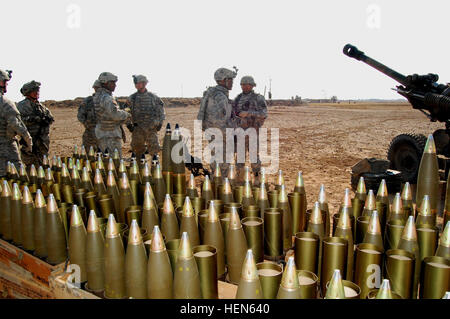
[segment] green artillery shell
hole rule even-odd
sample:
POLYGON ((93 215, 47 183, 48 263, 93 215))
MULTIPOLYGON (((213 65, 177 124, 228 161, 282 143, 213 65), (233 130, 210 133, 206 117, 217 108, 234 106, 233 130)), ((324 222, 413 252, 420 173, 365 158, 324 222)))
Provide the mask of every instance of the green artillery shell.
POLYGON ((172 172, 168 172, 164 171, 162 173, 162 179, 163 183, 161 183, 161 186, 164 186, 164 193, 171 194, 173 194, 173 190, 174 186, 173 185, 172 172))
POLYGON ((382 237, 381 232, 381 228, 377 211, 373 211, 370 217, 369 222, 366 233, 363 240, 363 243, 368 243, 376 245, 382 249, 383 250, 384 250, 382 237))
POLYGON ((257 202, 260 195, 260 188, 256 186, 253 186, 252 188, 252 192, 255 203, 257 206, 257 202))
POLYGON ((401 249, 393 249, 386 252, 386 265, 384 273, 385 278, 389 280, 391 284, 392 290, 398 294, 404 299, 410 299, 412 295, 413 282, 414 278, 415 256, 411 253, 405 250, 401 249))
POLYGON ((298 232, 295 237, 294 251, 295 253, 295 262, 298 268, 298 269, 305 270, 318 274, 318 260, 320 240, 319 236, 317 234, 310 232, 298 232))
POLYGON ((199 197, 194 197, 196 198, 191 198, 191 203, 193 207, 197 217, 204 208, 205 210, 205 204, 204 199, 199 197))
POLYGON ((294 235, 298 232, 303 230, 304 224, 304 218, 306 217, 305 213, 307 212, 302 212, 302 208, 303 206, 302 202, 304 198, 302 194, 296 193, 290 193, 288 194, 289 206, 291 207, 292 217, 292 231, 294 235))
POLYGON ((131 194, 132 194, 133 203, 135 204, 138 203, 139 183, 137 180, 130 179, 129 181, 131 194))
MULTIPOLYGON (((231 213, 225 213, 220 215, 219 214, 219 218, 221 226, 223 236, 224 240, 224 247, 226 247, 227 237, 228 230, 230 222, 230 219, 231 213)), ((225 263, 226 265, 226 252, 224 252, 224 257, 225 263)))
POLYGON ((214 199, 214 194, 210 179, 209 180, 209 176, 207 175, 204 180, 202 186, 201 198, 203 198, 206 204, 209 201, 214 199))
POLYGON ((236 295, 236 299, 262 299, 263 295, 262 289, 255 261, 253 257, 252 251, 250 248, 247 252, 242 268, 241 275, 236 295))
MULTIPOLYGON (((351 218, 353 212, 352 203, 350 192, 349 188, 345 188, 345 193, 341 204, 338 211, 340 215, 341 214, 345 211, 351 218)), ((336 213, 333 217, 333 224, 332 233, 333 234, 335 233, 336 227, 338 223, 338 219, 334 219, 336 217, 336 213), (336 221, 334 224, 334 220, 336 221)), ((325 236, 329 236, 330 231, 330 227, 325 227, 325 236)), ((330 226, 330 217, 328 216, 324 218, 324 222, 328 222, 328 226, 330 226)), ((328 210, 328 205, 327 208, 328 210)))
POLYGON ((88 192, 90 192, 94 191, 93 185, 92 183, 88 169, 89 168, 85 166, 83 169, 82 173, 81 178, 82 187, 88 192))
POLYGON ((264 258, 264 225, 263 227, 264 220, 258 217, 248 217, 243 219, 242 218, 242 223, 246 238, 248 247, 252 250, 252 255, 256 263, 263 262, 264 258))
POLYGON ((281 209, 275 208, 267 208, 264 213, 264 244, 265 258, 272 260, 276 260, 283 255, 283 244, 282 221, 282 213, 281 209))
MULTIPOLYGON (((235 202, 242 204, 243 197, 244 193, 244 186, 242 185, 238 185, 233 187, 233 195, 235 202)), ((277 195, 278 197, 278 194, 277 195)))
POLYGON ((174 291, 174 299, 201 299, 201 288, 200 277, 195 259, 192 252, 188 234, 184 232, 181 237, 180 246, 179 245, 173 285, 174 291))
POLYGON ((84 194, 84 201, 86 209, 90 211, 91 210, 98 211, 97 204, 96 206, 97 200, 97 194, 94 192, 88 192, 84 194))
POLYGON ((421 284, 421 299, 440 299, 446 292, 450 290, 450 260, 447 258, 435 256, 431 256, 424 259, 423 264, 423 274, 421 284))
POLYGON ((361 215, 364 207, 364 205, 367 195, 366 187, 364 177, 360 176, 355 194, 355 196, 352 201, 353 215, 355 219, 361 215))
POLYGON ((398 294, 397 296, 399 297, 395 298, 394 296, 395 292, 394 294, 391 289, 389 280, 387 279, 383 279, 382 283, 379 289, 371 289, 367 295, 367 299, 402 299, 401 298, 398 294))
POLYGON ((87 235, 85 226, 80 213, 78 209, 77 205, 73 205, 72 209, 70 226, 69 239, 69 245, 68 250, 70 263, 73 265, 78 265, 80 269, 80 283, 87 282, 86 261, 86 243, 87 235))
POLYGON ((173 275, 175 273, 177 257, 177 254, 180 243, 180 239, 175 239, 167 241, 166 242, 166 246, 167 252, 172 270, 173 275))
MULTIPOLYGON (((157 209, 159 209, 155 206, 155 202, 152 198, 150 194, 150 190, 146 189, 144 193, 143 209, 142 214, 142 228, 147 229, 148 233, 154 229, 154 226, 158 225, 159 227, 159 219, 157 209)), ((149 186, 150 188, 150 184, 148 184, 149 186)))
POLYGON ((219 194, 219 189, 223 184, 223 177, 222 177, 219 163, 216 163, 216 166, 213 173, 214 174, 211 181, 212 182, 212 186, 214 199, 218 199, 220 195, 219 194))
POLYGON ((316 273, 321 281, 322 261, 323 255, 322 251, 323 247, 323 238, 325 238, 325 226, 323 218, 323 211, 320 210, 320 204, 316 201, 314 207, 309 217, 309 221, 307 227, 307 232, 313 232, 319 236, 319 245, 318 268, 318 273, 316 273))
POLYGON ((163 139, 162 156, 162 170, 166 172, 171 172, 172 170, 172 162, 171 158, 172 144, 171 139, 172 133, 170 125, 170 123, 167 123, 165 134, 163 139))
POLYGON ((318 277, 312 272, 304 270, 298 270, 297 272, 299 284, 300 295, 300 299, 316 299, 317 297, 318 283, 318 277))
POLYGON ((222 201, 217 199, 213 200, 210 200, 207 204, 208 209, 210 205, 213 202, 217 211, 219 215, 223 213, 224 211, 224 205, 222 201))
POLYGON ((370 216, 373 210, 376 210, 376 199, 373 190, 370 189, 367 195, 363 211, 362 216, 370 216))
POLYGON ((406 250, 414 254, 415 258, 414 280, 413 285, 412 298, 415 299, 417 298, 417 294, 419 282, 421 267, 420 253, 419 246, 417 240, 417 233, 415 225, 413 216, 409 216, 407 221, 401 238, 399 243, 398 248, 406 250))
POLYGON ((224 213, 231 213, 231 211, 235 209, 232 208, 236 208, 239 215, 242 219, 244 217, 243 214, 243 209, 241 204, 236 202, 232 202, 230 203, 224 204, 224 213))
POLYGON ((164 201, 162 209, 161 224, 161 231, 167 240, 175 239, 180 237, 179 226, 177 218, 175 214, 175 210, 171 199, 169 194, 166 194, 166 197, 164 201))
POLYGON ((108 215, 111 214, 115 215, 115 209, 113 199, 111 195, 107 194, 102 194, 98 199, 98 203, 100 210, 101 216, 105 218, 107 218, 108 215))
POLYGON ((11 211, 11 205, 12 193, 8 182, 4 179, 2 187, 2 193, 0 198, 1 202, 0 208, 0 229, 2 236, 2 238, 8 241, 12 239, 12 234, 11 211))
MULTIPOLYGON (((361 290, 359 286, 352 282, 347 280, 342 280, 342 284, 344 289, 344 293, 345 299, 360 299, 361 290)), ((327 292, 328 292, 328 288, 330 283, 328 282, 326 285, 327 292)))
POLYGON ((104 184, 102 175, 99 169, 97 169, 95 170, 94 183, 94 189, 97 193, 99 196, 105 194, 106 194, 106 189, 105 184, 104 184))
POLYGON ((122 299, 126 297, 125 270, 125 253, 122 239, 119 233, 119 229, 112 213, 109 217, 106 231, 104 252, 105 264, 105 288, 104 297, 110 299, 122 299))
POLYGON ((126 293, 127 297, 137 299, 147 299, 147 256, 139 227, 136 220, 132 220, 129 232, 125 261, 125 271, 126 293))
POLYGON ((441 235, 438 247, 435 254, 437 256, 448 258, 450 258, 450 223, 448 222, 447 222, 443 231, 441 235))
POLYGON ((412 190, 410 185, 409 182, 406 182, 403 187, 401 195, 403 210, 405 211, 406 217, 412 215, 414 215, 414 211, 412 195, 412 190))
POLYGON ((343 283, 339 269, 334 269, 332 275, 331 279, 328 284, 328 285, 324 299, 345 299, 345 292, 343 283))
POLYGON ((362 243, 365 235, 366 234, 370 218, 370 216, 361 216, 357 218, 356 225, 356 231, 355 244, 357 244, 362 243))
POLYGON ((283 273, 280 285, 277 296, 277 299, 300 299, 300 290, 298 278, 295 264, 294 257, 293 256, 289 257, 283 273))
POLYGON ((200 240, 198 226, 194 211, 188 196, 185 197, 185 202, 183 206, 183 212, 181 220, 180 231, 181 233, 186 232, 188 233, 191 243, 194 247, 200 245, 200 240))
POLYGON ((212 246, 206 245, 198 245, 193 248, 193 253, 198 267, 200 278, 201 289, 202 299, 218 299, 218 289, 217 266, 217 259, 216 248, 212 246))
POLYGON ((243 218, 250 217, 259 217, 260 215, 260 210, 259 206, 255 205, 251 205, 243 207, 243 218))
POLYGON ((126 221, 126 210, 128 207, 133 205, 133 201, 132 194, 130 188, 128 179, 126 173, 122 173, 122 175, 119 183, 120 189, 119 201, 120 201, 119 205, 118 222, 121 223, 125 223, 126 221))
MULTIPOLYGON (((173 175, 172 173, 173 189, 173 193, 176 194, 180 194, 185 195, 186 193, 186 174, 184 173, 174 173, 173 175)), ((183 166, 183 171, 184 169, 184 164, 183 166)))
POLYGON ((268 196, 271 209, 272 208, 276 208, 278 204, 279 190, 273 189, 275 190, 268 191, 268 196))
POLYGON ((370 290, 377 285, 377 281, 381 273, 382 260, 383 252, 377 245, 363 243, 356 246, 356 257, 354 282, 361 288, 361 298, 365 299, 370 290))
POLYGON ((354 254, 354 247, 352 227, 352 223, 350 217, 350 211, 346 210, 344 206, 341 212, 337 227, 335 233, 335 237, 339 237, 347 240, 348 247, 347 260, 347 264, 345 278, 351 281, 353 278, 354 254))
POLYGON ((439 171, 435 145, 434 140, 432 135, 430 134, 426 143, 422 157, 419 167, 417 181, 416 201, 417 207, 421 207, 421 205, 424 195, 429 195, 430 201, 431 209, 434 215, 436 214, 438 202, 440 197, 439 192, 439 171))
POLYGON ((283 267, 275 262, 265 261, 257 264, 256 265, 264 298, 265 299, 275 299, 277 295, 278 291, 280 285, 283 272, 283 267))
POLYGON ((172 152, 171 150, 172 169, 173 173, 181 174, 181 173, 185 174, 185 166, 183 152, 183 145, 181 133, 178 125, 176 125, 175 129, 172 134, 171 138, 172 152))
POLYGON ((277 204, 277 208, 279 208, 283 211, 282 215, 283 231, 283 247, 284 251, 289 250, 292 246, 292 213, 290 208, 286 190, 284 185, 281 185, 277 204))
POLYGON ((71 203, 70 204, 74 203, 73 190, 72 186, 70 185, 65 184, 63 185, 62 186, 62 200, 67 203, 71 203))
POLYGON ((22 244, 24 249, 28 251, 32 251, 35 249, 34 238, 34 205, 32 196, 27 186, 25 186, 23 192, 22 205, 21 218, 21 222, 22 244))
POLYGON ((260 209, 260 217, 264 219, 264 213, 265 209, 270 208, 270 204, 268 199, 268 195, 267 193, 265 184, 261 184, 261 186, 259 196, 257 201, 256 202, 256 203, 260 209))
POLYGON ((225 250, 225 245, 223 233, 223 230, 220 223, 217 210, 215 206, 214 202, 211 202, 208 211, 207 219, 205 220, 204 229, 204 233, 203 244, 213 246, 216 248, 217 260, 217 277, 220 278, 225 274, 225 256, 224 258, 225 250))
MULTIPOLYGON (((66 203, 61 203, 59 207, 58 208, 64 228, 66 239, 67 243, 68 242, 69 236, 70 218, 71 217, 68 217, 67 211, 69 207, 68 206, 66 203)), ((82 207, 83 209, 85 208, 83 207, 82 207)))
POLYGON ((230 217, 230 225, 228 230, 226 251, 227 255, 227 259, 228 279, 231 283, 238 284, 241 276, 242 265, 244 261, 248 247, 246 237, 237 212, 233 210, 230 217))
MULTIPOLYGON (((155 225, 153 230, 147 268, 147 296, 151 299, 171 299, 173 296, 173 273, 169 256, 164 243, 163 237, 157 225, 155 225)), ((173 241, 174 242, 179 245, 179 240, 173 241)))
POLYGON ((417 225, 417 239, 419 247, 419 254, 421 262, 427 257, 434 256, 437 248, 439 239, 439 230, 436 226, 424 225, 417 225))
POLYGON ((11 203, 11 213, 12 235, 12 239, 13 243, 17 246, 22 246, 21 218, 22 202, 22 196, 18 184, 14 183, 13 185, 11 203))
POLYGON ((198 218, 199 234, 200 238, 200 242, 204 244, 204 238, 205 228, 206 222, 208 218, 208 209, 201 210, 197 217, 198 218))
POLYGON ((325 292, 326 284, 331 278, 335 269, 339 269, 341 273, 346 273, 347 257, 347 253, 348 249, 346 240, 338 237, 325 237, 323 241, 322 260, 320 277, 322 292, 325 292))
POLYGON ((126 222, 128 226, 131 226, 131 222, 133 219, 137 220, 138 224, 142 223, 141 222, 142 214, 142 207, 137 205, 131 205, 133 206, 129 206, 125 211, 126 218, 126 222))
POLYGON ((168 193, 167 193, 166 184, 166 183, 163 177, 163 174, 159 165, 157 163, 155 171, 153 175, 153 181, 154 185, 152 185, 152 186, 157 204, 159 204, 163 203, 165 198, 165 194, 170 194, 172 192, 168 193))
POLYGON ((388 217, 390 214, 390 205, 388 191, 385 179, 382 179, 382 180, 379 186, 376 198, 376 210, 378 211, 381 228, 382 233, 384 236, 384 232, 386 224, 388 217))
POLYGON ((74 201, 77 206, 81 207, 85 207, 84 200, 84 196, 86 192, 84 188, 76 188, 75 190, 74 197, 74 201))
POLYGON ((47 212, 45 199, 40 189, 38 189, 35 198, 34 221, 34 244, 35 248, 34 253, 37 257, 42 258, 47 257, 46 232, 46 216, 47 212))
POLYGON ((62 202, 63 198, 61 192, 61 184, 57 183, 53 183, 51 187, 52 193, 53 193, 56 200, 57 204, 60 204, 62 202))
POLYGON ((46 222, 46 243, 48 255, 47 260, 49 264, 55 265, 61 263, 65 261, 67 257, 67 246, 65 233, 63 223, 57 207, 56 201, 53 195, 54 194, 50 194, 48 200, 46 222))
POLYGON ((117 217, 119 210, 120 212, 120 194, 113 171, 108 171, 107 183, 106 188, 106 192, 112 197, 114 206, 114 211, 113 215, 117 217))
POLYGON ((246 182, 244 185, 244 192, 243 194, 241 203, 243 207, 244 208, 251 205, 255 205, 255 200, 254 200, 250 182, 246 182))
POLYGON ((384 244, 386 250, 393 249, 397 249, 402 233, 403 233, 405 221, 397 219, 395 219, 388 222, 387 225, 384 244))
MULTIPOLYGON (((340 216, 341 218, 341 213, 337 213, 332 216, 333 223, 332 228, 332 234, 335 235, 336 229, 339 222, 340 216)), ((355 219, 353 215, 351 215, 351 211, 348 210, 347 207, 343 207, 344 211, 345 210, 347 215, 350 214, 349 218, 350 218, 351 225, 352 231, 352 237, 353 235, 353 225, 355 225, 355 219)), ((341 208, 341 212, 343 211, 341 208)))
POLYGON ((190 197, 192 201, 193 198, 199 197, 198 191, 196 187, 195 178, 193 174, 191 172, 186 189, 186 195, 190 197))
POLYGON ((306 194, 304 182, 303 178, 302 171, 299 171, 297 174, 297 176, 295 186, 293 192, 304 194, 306 194))
MULTIPOLYGON (((184 194, 172 194, 171 197, 172 201, 174 205, 174 206, 179 207, 183 207, 185 200, 186 195, 184 194)), ((181 215, 180 216, 181 218, 181 215)))
POLYGON ((431 205, 430 200, 428 195, 425 195, 423 199, 419 210, 417 216, 416 221, 416 225, 426 225, 435 226, 436 224, 436 214, 433 214, 432 210, 431 209, 431 205))
POLYGON ((86 243, 86 255, 85 259, 86 265, 87 285, 89 290, 93 291, 99 294, 103 292, 105 283, 104 262, 104 237, 100 229, 100 226, 94 211, 90 211, 87 228, 86 243))

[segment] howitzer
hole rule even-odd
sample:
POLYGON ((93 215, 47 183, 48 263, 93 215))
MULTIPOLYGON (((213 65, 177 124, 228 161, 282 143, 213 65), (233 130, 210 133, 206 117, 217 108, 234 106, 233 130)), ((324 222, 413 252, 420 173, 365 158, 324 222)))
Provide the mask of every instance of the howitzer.
MULTIPOLYGON (((343 49, 343 53, 349 57, 365 63, 401 84, 392 89, 407 99, 414 109, 418 109, 428 117, 433 122, 437 121, 445 123, 446 128, 437 130, 433 133, 437 154, 444 155, 447 159, 440 161, 438 166, 445 171, 447 177, 450 161, 450 86, 438 83, 439 75, 430 73, 425 75, 414 74, 406 76, 369 57, 363 52, 351 44, 346 44, 343 49)), ((402 134, 395 137, 390 144, 387 156, 390 162, 390 168, 401 171, 405 182, 415 183, 419 166, 426 140, 425 136, 421 134, 402 134)))
POLYGON ((436 121, 444 122, 448 125, 450 114, 450 96, 450 86, 437 83, 439 79, 439 75, 430 73, 426 75, 420 75, 416 74, 405 76, 366 55, 356 47, 350 44, 346 44, 343 50, 344 54, 350 57, 363 62, 369 65, 400 83, 394 90, 407 99, 415 109, 419 109, 432 121, 436 121))

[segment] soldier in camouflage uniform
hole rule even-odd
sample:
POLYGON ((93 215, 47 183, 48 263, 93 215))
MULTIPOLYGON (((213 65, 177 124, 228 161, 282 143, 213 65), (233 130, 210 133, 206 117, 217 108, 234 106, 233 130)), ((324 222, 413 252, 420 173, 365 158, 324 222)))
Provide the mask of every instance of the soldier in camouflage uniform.
POLYGON ((14 102, 11 101, 3 96, 7 91, 7 83, 11 78, 9 73, 2 70, 0 70, 0 177, 6 176, 6 165, 8 161, 12 162, 18 168, 22 162, 16 139, 16 135, 19 135, 25 142, 27 150, 31 152, 32 148, 32 139, 24 123, 22 122, 20 114, 14 102))
POLYGON ((146 86, 148 82, 147 78, 143 75, 133 75, 133 80, 137 91, 129 97, 129 102, 132 118, 132 123, 127 125, 128 128, 132 134, 131 148, 139 160, 145 154, 146 146, 150 155, 152 156, 160 151, 157 132, 161 129, 165 117, 164 104, 160 98, 151 92, 147 91, 146 86))
MULTIPOLYGON (((267 105, 264 96, 255 93, 253 89, 256 85, 256 84, 252 76, 243 76, 240 83, 241 84, 242 92, 235 98, 233 106, 233 114, 237 119, 237 126, 245 130, 249 128, 254 128, 257 135, 256 145, 249 145, 249 140, 248 136, 245 136, 245 153, 249 152, 256 155, 256 163, 251 163, 253 173, 257 176, 261 167, 261 163, 258 149, 259 141, 259 128, 263 125, 265 120, 267 117, 267 105)), ((237 166, 238 175, 242 170, 245 163, 241 163, 237 162, 237 166)))
POLYGON ((116 87, 116 83, 118 79, 114 74, 108 72, 104 72, 100 74, 98 79, 102 86, 102 87, 98 89, 93 99, 95 111, 97 118, 97 123, 95 129, 95 133, 98 145, 100 149, 104 154, 107 149, 109 154, 112 154, 116 148, 122 157, 122 133, 120 128, 121 124, 126 123, 129 121, 131 115, 127 112, 119 109, 119 106, 112 94, 116 87))
MULTIPOLYGON (((233 80, 236 76, 236 72, 230 70, 225 68, 219 68, 214 75, 217 85, 213 87, 209 87, 204 93, 197 118, 197 119, 202 121, 202 129, 215 128, 219 129, 223 135, 223 145, 223 160, 220 166, 222 176, 228 176, 228 171, 229 163, 226 163, 226 128, 233 128, 234 126, 231 116, 232 114, 232 106, 229 97, 229 90, 231 90, 233 85, 233 80)), ((211 170, 215 171, 215 161, 213 160, 210 164, 211 170)))
POLYGON ((19 111, 22 119, 28 130, 33 140, 33 147, 32 151, 22 148, 22 160, 27 166, 33 164, 37 166, 43 165, 43 157, 44 155, 48 156, 50 142, 49 133, 50 125, 54 122, 54 118, 49 109, 40 103, 39 100, 40 83, 33 80, 33 81, 24 84, 20 91, 26 97, 16 105, 19 111))
MULTIPOLYGON (((97 140, 95 135, 96 117, 93 100, 95 93, 90 96, 86 97, 80 105, 78 111, 77 117, 80 122, 84 125, 85 129, 82 138, 82 142, 86 150, 89 150, 92 145, 94 150, 97 150, 97 140)), ((97 79, 92 87, 96 93, 101 86, 101 84, 97 79)))

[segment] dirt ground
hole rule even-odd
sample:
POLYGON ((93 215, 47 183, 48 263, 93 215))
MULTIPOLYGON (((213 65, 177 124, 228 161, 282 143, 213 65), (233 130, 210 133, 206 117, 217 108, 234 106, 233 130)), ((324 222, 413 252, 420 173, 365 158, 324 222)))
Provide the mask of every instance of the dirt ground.
MULTIPOLYGON (((264 125, 269 128, 279 128, 280 145, 279 152, 279 169, 283 170, 288 191, 292 191, 298 170, 303 172, 309 209, 316 200, 320 185, 324 184, 328 194, 330 212, 335 213, 343 197, 345 188, 350 187, 350 168, 361 159, 368 157, 385 158, 390 141, 398 134, 412 132, 428 135, 438 128, 443 128, 442 123, 432 123, 420 112, 412 109, 409 104, 342 104, 315 104, 294 107, 278 106, 269 106, 269 116, 264 125)), ((80 145, 83 128, 76 118, 77 108, 49 107, 57 120, 51 127, 51 155, 70 155, 75 144, 80 145)), ((166 108, 166 121, 193 130, 193 121, 197 115, 198 106, 166 108)), ((129 156, 131 136, 127 129, 127 141, 123 148, 123 154, 129 156)), ((274 181, 275 176, 270 176, 269 182, 274 181)), ((160 144, 164 132, 160 131, 160 144)))

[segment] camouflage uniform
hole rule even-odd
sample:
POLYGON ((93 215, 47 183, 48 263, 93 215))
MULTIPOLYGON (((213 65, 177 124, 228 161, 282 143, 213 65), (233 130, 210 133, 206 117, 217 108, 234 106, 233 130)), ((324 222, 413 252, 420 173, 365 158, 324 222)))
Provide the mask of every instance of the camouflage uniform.
MULTIPOLYGON (((33 148, 32 152, 27 151, 22 146, 21 150, 23 163, 27 166, 33 164, 37 166, 43 165, 43 156, 48 155, 50 143, 49 132, 50 124, 54 122, 54 118, 49 109, 47 108, 38 101, 33 100, 28 97, 18 103, 17 107, 20 113, 21 117, 31 136, 33 141, 33 148)), ((40 83, 32 81, 24 85, 21 90, 22 94, 26 95, 27 90, 35 88, 40 86, 40 83)))
MULTIPOLYGON (((261 163, 258 149, 259 143, 259 128, 263 125, 265 120, 267 117, 267 105, 264 96, 256 93, 253 90, 247 94, 243 92, 236 97, 233 104, 233 115, 235 115, 237 119, 237 126, 245 130, 249 128, 254 128, 257 135, 256 149, 250 149, 249 140, 248 136, 245 136, 245 152, 256 152, 257 156, 257 163, 250 163, 254 173, 258 173, 261 167, 261 163)), ((252 77, 248 76, 244 76, 241 81, 241 84, 250 84, 256 87, 256 85, 252 77)), ((244 167, 245 163, 237 163, 236 166, 239 173, 244 167)), ((237 143, 234 150, 237 151, 237 143)))
MULTIPOLYGON (((86 97, 80 105, 78 110, 77 117, 80 122, 84 125, 85 129, 82 138, 82 142, 86 150, 89 150, 91 146, 97 151, 97 139, 95 133, 96 120, 96 116, 94 106, 94 101, 93 103, 95 92, 93 95, 86 97)), ((94 83, 93 88, 97 88, 102 87, 98 80, 94 83)))
MULTIPOLYGON (((11 101, 3 96, 3 92, 0 88, 0 176, 6 176, 6 163, 9 161, 13 163, 18 168, 22 163, 20 154, 15 136, 19 135, 26 141, 27 145, 30 145, 32 140, 24 123, 22 122, 20 114, 14 102, 11 101)), ((9 76, 4 71, 0 70, 0 81, 9 80, 9 76)))
MULTIPOLYGON (((129 98, 129 100, 132 118, 132 135, 131 148, 139 160, 144 153, 146 148, 151 156, 158 153, 160 149, 157 132, 161 129, 162 124, 165 119, 164 103, 158 96, 146 90, 145 92, 141 93, 139 91, 133 94, 129 98)), ((142 77, 146 83, 146 78, 142 76, 142 77)))
POLYGON ((112 92, 104 88, 99 88, 93 99, 95 111, 97 115, 97 123, 95 129, 95 133, 99 147, 104 154, 107 149, 109 154, 113 154, 115 148, 117 149, 121 157, 122 155, 122 133, 120 127, 121 124, 125 123, 130 116, 128 112, 119 109, 119 106, 112 94, 112 92))
MULTIPOLYGON (((231 115, 232 115, 232 107, 231 102, 229 99, 229 90, 221 85, 216 85, 215 87, 210 87, 205 91, 197 119, 202 121, 202 129, 205 130, 209 128, 217 128, 222 132, 223 138, 223 160, 220 166, 222 176, 228 176, 228 171, 229 163, 226 163, 226 128, 232 128, 233 126, 231 115)), ((227 69, 221 68, 216 71, 215 76, 216 81, 228 78, 235 78, 236 73, 227 69)), ((214 160, 210 164, 211 171, 214 172, 216 164, 214 160)))

